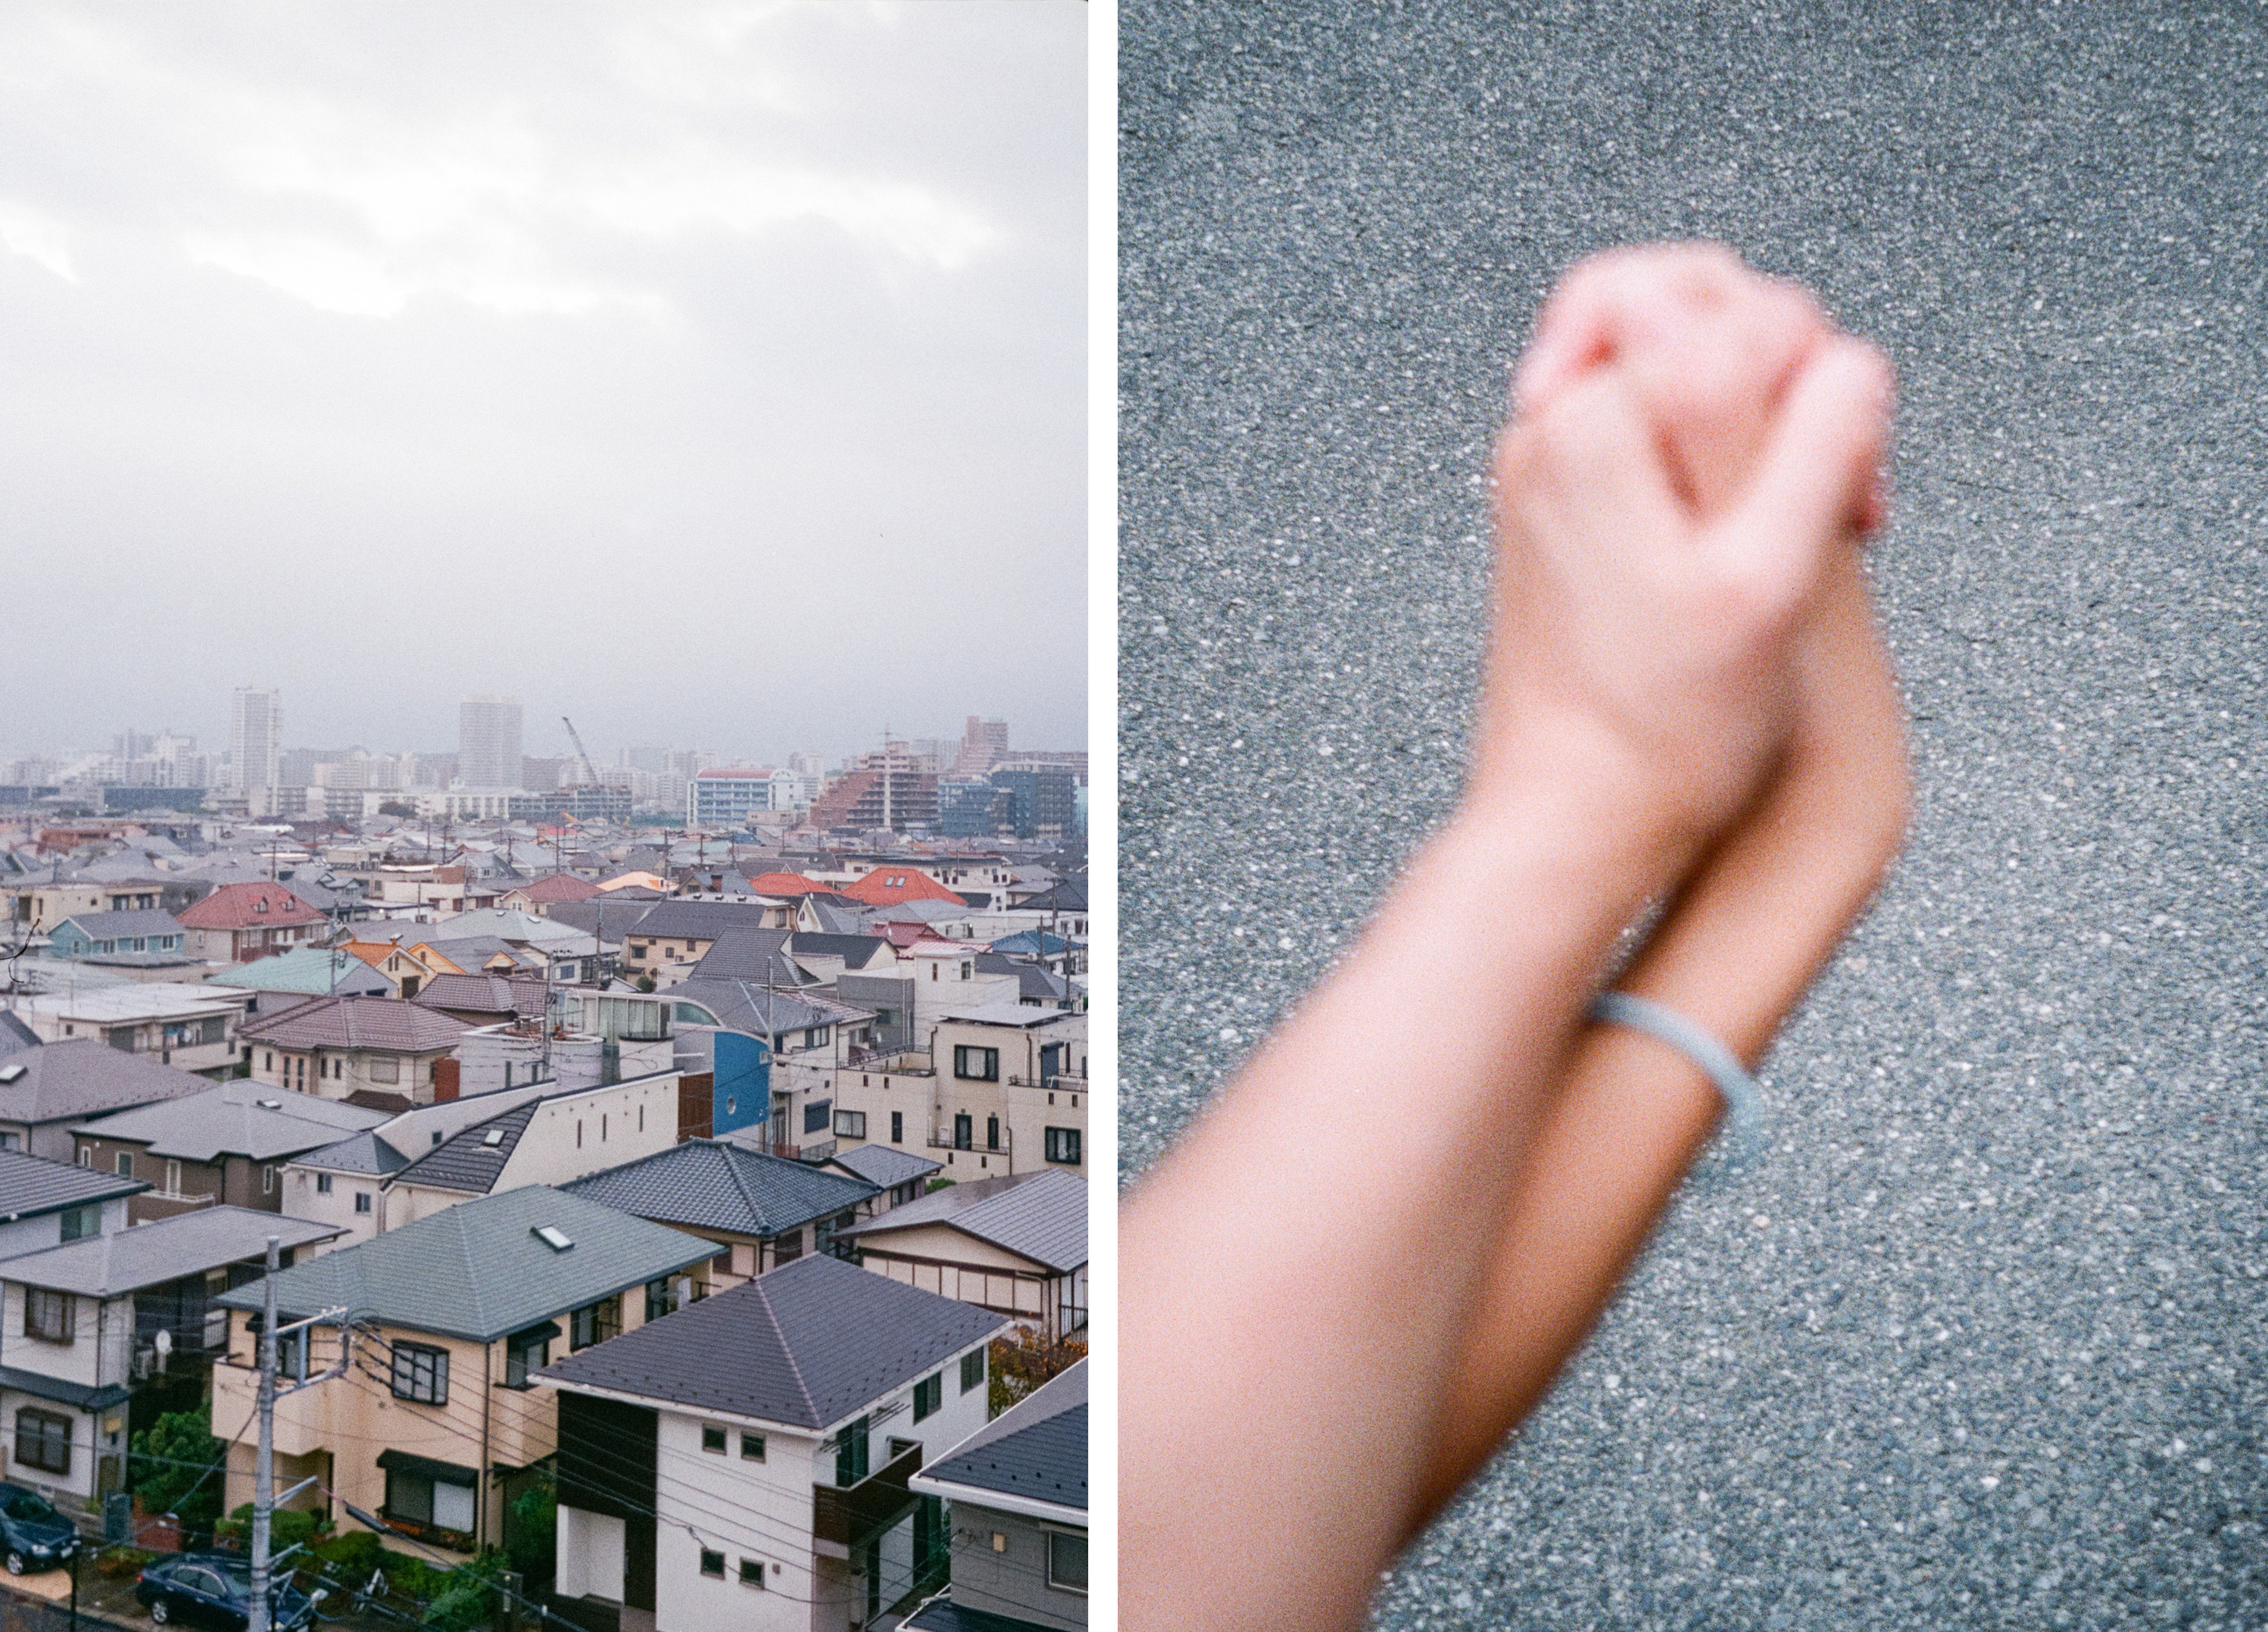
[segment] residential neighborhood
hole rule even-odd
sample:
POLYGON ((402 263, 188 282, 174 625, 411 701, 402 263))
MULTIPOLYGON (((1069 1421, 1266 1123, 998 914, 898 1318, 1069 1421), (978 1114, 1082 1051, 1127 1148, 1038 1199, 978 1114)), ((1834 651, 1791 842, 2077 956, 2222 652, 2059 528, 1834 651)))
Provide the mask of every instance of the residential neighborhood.
MULTIPOLYGON (((243 1547, 260 1465, 264 1311, 274 1298, 278 1386, 267 1463, 309 1588, 367 1535, 401 1581, 466 1578, 497 1608, 602 1632, 1083 1627, 1089 1084, 1083 755, 1012 757, 1002 723, 971 719, 965 737, 770 768, 675 759, 615 779, 581 763, 467 794, 463 762, 515 738, 517 703, 471 698, 455 774, 425 783, 405 755, 356 798, 319 757, 303 790, 254 741, 205 760, 205 784, 111 812, 117 783, 26 775, 0 790, 0 1410, 7 1474, 112 1550, 243 1547)), ((244 717, 273 724, 274 692, 244 717)))

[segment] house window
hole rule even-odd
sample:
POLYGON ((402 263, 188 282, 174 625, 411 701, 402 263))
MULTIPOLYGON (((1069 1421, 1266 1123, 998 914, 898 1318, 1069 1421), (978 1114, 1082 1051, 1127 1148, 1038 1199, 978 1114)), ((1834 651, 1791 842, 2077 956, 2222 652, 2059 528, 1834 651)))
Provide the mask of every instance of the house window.
POLYGON ((802 1231, 799 1228, 783 1232, 774 1239, 773 1261, 775 1267, 792 1261, 802 1254, 802 1231))
POLYGON ((765 1437, 762 1434, 742 1432, 740 1437, 740 1453, 742 1459, 760 1462, 766 1460, 766 1447, 765 1437))
POLYGON ((998 1115, 987 1115, 987 1136, 986 1145, 988 1150, 996 1150, 1000 1149, 999 1136, 999 1121, 998 1115))
POLYGON ((100 1204, 92 1203, 66 1209, 61 1215, 61 1240, 66 1242, 99 1235, 100 1228, 100 1204))
POLYGON ((1049 1531, 1047 1534, 1048 1546, 1047 1584, 1050 1587, 1083 1595, 1087 1592, 1087 1537, 1084 1534, 1049 1531))
POLYGON ((436 1406, 446 1405, 449 1359, 447 1350, 400 1342, 394 1346, 392 1373, 392 1392, 395 1399, 436 1406))
POLYGON ((332 1194, 334 1189, 334 1175, 328 1173, 319 1173, 316 1176, 316 1187, 318 1194, 326 1195, 332 1194))
POLYGON ((765 1573, 763 1561, 744 1558, 739 1560, 739 1579, 744 1584, 752 1586, 761 1590, 765 1587, 765 1573))
POLYGON ((913 1393, 913 1421, 919 1422, 940 1408, 942 1393, 942 1371, 917 1382, 913 1393))
POLYGON ((843 1430, 836 1441, 836 1482, 839 1487, 850 1487, 865 1479, 869 1473, 869 1418, 862 1416, 843 1430))
POLYGON ((1078 1165, 1081 1160, 1081 1130, 1075 1128, 1050 1127, 1045 1129, 1045 1159, 1053 1162, 1078 1165))
POLYGON ((829 1031, 828 1027, 821 1026, 809 1029, 806 1034, 806 1047, 810 1048, 817 1048, 826 1045, 829 1039, 829 1031))
POLYGON ((70 1470, 72 1420, 70 1416, 28 1408, 18 1413, 16 1457, 18 1463, 47 1472, 67 1474, 70 1470))
POLYGON ((891 1114, 891 1129, 890 1137, 893 1143, 902 1143, 903 1140, 903 1112, 894 1110, 891 1114))
POLYGON ((644 1319, 649 1322, 659 1320, 676 1312, 680 1305, 679 1295, 672 1277, 664 1276, 646 1283, 644 1319))
POLYGON ((82 1144, 77 1147, 77 1154, 78 1165, 92 1168, 94 1164, 95 1152, 92 1145, 82 1144))
POLYGON ((475 1494, 472 1485, 436 1478, 426 1473, 388 1469, 387 1475, 386 1518, 469 1536, 475 1525, 475 1494))
POLYGON ((837 1137, 865 1138, 866 1120, 865 1112, 850 1111, 836 1111, 834 1117, 834 1133, 837 1137))
POLYGON ((955 1077, 968 1080, 998 1081, 998 1048, 956 1046, 954 1052, 955 1077))
POLYGON ((263 1165, 261 1171, 261 1188, 263 1195, 275 1194, 276 1177, 276 1167, 273 1165, 263 1165))
POLYGON ((400 1080, 400 1063, 397 1060, 387 1058, 372 1058, 369 1063, 371 1079, 376 1083, 398 1084, 400 1080))
POLYGON ((115 1168, 119 1176, 133 1178, 133 1158, 131 1152, 122 1150, 117 1155, 115 1160, 115 1168))
POLYGON ((620 1328, 620 1298, 618 1294, 572 1311, 569 1318, 571 1350, 580 1350, 618 1334, 620 1328))
POLYGON ((27 1286, 25 1298, 25 1334, 48 1342, 66 1344, 73 1341, 75 1327, 73 1297, 68 1292, 27 1286))
POLYGON ((721 1427, 703 1424, 701 1430, 702 1449, 704 1452, 721 1456, 726 1453, 728 1440, 727 1430, 721 1427))
POLYGON ((723 1553, 704 1548, 700 1550, 700 1571, 703 1576, 723 1579, 725 1573, 725 1556, 723 1553))
POLYGON ((803 1130, 806 1134, 824 1133, 829 1126, 832 1108, 831 1100, 814 1100, 807 1103, 804 1110, 803 1130))
POLYGON ((371 1193, 364 1191, 357 1191, 354 1197, 354 1210, 358 1215, 368 1215, 372 1211, 371 1193))
POLYGON ((984 1383, 986 1369, 986 1350, 978 1349, 962 1356, 960 1364, 960 1388, 964 1394, 984 1383))
POLYGON ((504 1386, 523 1390, 532 1386, 531 1373, 541 1370, 548 1362, 549 1342, 556 1333, 556 1327, 547 1322, 542 1326, 528 1329, 507 1338, 504 1386))

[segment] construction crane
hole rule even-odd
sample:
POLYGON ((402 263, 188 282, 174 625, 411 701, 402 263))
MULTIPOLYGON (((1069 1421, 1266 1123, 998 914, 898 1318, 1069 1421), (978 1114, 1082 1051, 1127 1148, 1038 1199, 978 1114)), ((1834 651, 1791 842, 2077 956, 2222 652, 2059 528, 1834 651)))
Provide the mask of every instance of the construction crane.
POLYGON ((580 763, 582 779, 585 785, 597 785, 600 781, 594 764, 590 760, 582 740, 570 719, 563 714, 562 718, 580 763))

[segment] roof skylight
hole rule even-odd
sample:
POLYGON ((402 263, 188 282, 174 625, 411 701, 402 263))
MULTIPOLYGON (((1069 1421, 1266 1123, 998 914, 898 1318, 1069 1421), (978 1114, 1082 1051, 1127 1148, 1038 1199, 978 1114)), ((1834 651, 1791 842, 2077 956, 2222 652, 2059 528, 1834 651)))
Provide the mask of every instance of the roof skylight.
POLYGON ((574 1245, 571 1239, 554 1225, 534 1226, 531 1232, 556 1252, 563 1252, 570 1249, 574 1245))

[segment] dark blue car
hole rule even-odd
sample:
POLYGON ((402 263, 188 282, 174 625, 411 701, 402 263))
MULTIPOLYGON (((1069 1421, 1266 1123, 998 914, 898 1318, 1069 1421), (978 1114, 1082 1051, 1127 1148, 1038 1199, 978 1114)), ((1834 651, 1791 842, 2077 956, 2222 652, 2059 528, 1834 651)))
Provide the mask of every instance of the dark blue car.
MULTIPOLYGON (((225 1632, 241 1632, 248 1626, 251 1595, 250 1562, 244 1555, 229 1553, 180 1554, 151 1563, 140 1575, 135 1592, 154 1622, 222 1628, 225 1632)), ((271 1583, 269 1597, 271 1623, 280 1632, 305 1627, 312 1621, 321 1592, 311 1597, 287 1582, 271 1583)))
POLYGON ((11 1576, 45 1570, 67 1563, 78 1549, 79 1539, 76 1526, 35 1491, 12 1484, 0 1483, 0 1558, 11 1576))

